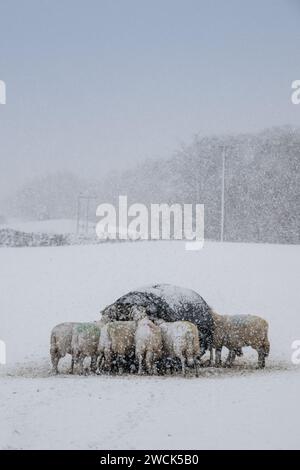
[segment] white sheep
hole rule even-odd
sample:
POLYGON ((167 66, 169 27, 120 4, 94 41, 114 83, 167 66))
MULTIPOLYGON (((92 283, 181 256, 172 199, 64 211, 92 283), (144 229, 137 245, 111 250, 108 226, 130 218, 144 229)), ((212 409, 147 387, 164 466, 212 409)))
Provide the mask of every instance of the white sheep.
MULTIPOLYGON (((52 365, 52 369, 54 373, 58 374, 58 366, 59 360, 67 354, 72 354, 72 345, 71 347, 73 329, 74 325, 79 325, 79 323, 69 322, 59 324, 54 327, 51 332, 50 343, 50 353, 52 365)), ((74 360, 72 356, 72 360, 70 373, 73 373, 74 367, 74 360)))
POLYGON ((154 322, 160 327, 162 333, 163 347, 164 353, 171 358, 179 358, 181 362, 182 374, 185 375, 186 369, 186 364, 191 367, 195 366, 197 377, 199 372, 200 358, 200 351, 199 334, 196 325, 188 321, 184 321, 166 322, 160 319, 154 322))
POLYGON ((91 362, 90 367, 92 372, 96 372, 97 367, 98 349, 101 328, 105 322, 101 321, 96 322, 80 323, 73 326, 71 348, 73 363, 79 364, 79 373, 83 374, 84 360, 87 356, 91 358, 91 362))
POLYGON ((147 372, 150 374, 157 374, 157 369, 156 364, 157 360, 161 358, 163 348, 162 339, 162 335, 160 327, 154 324, 147 316, 145 307, 138 306, 137 307, 133 307, 131 313, 134 320, 137 321, 137 325, 135 333, 135 356, 139 363, 138 374, 143 374, 143 362, 145 361, 147 372))
POLYGON ((134 354, 134 342, 136 326, 136 321, 113 321, 105 324, 101 329, 98 347, 99 363, 99 369, 103 369, 103 361, 106 369, 111 370, 113 360, 116 359, 119 367, 119 372, 121 373, 123 369, 123 365, 126 361, 127 357, 134 354))
POLYGON ((222 347, 224 346, 229 349, 229 354, 226 361, 226 366, 231 367, 235 359, 237 351, 241 351, 242 347, 250 346, 258 352, 258 368, 265 368, 265 358, 269 355, 270 345, 268 338, 268 322, 259 316, 251 315, 236 315, 232 316, 226 315, 220 315, 214 312, 213 315, 214 324, 213 341, 213 346, 216 352, 215 364, 220 367, 221 363, 221 357, 222 347))
MULTIPOLYGON (((87 327, 84 325, 95 325, 99 328, 106 320, 101 320, 98 322, 89 323, 71 322, 67 322, 56 325, 51 331, 50 342, 50 353, 52 365, 52 371, 57 374, 58 372, 58 366, 60 359, 64 357, 68 354, 72 355, 70 373, 74 373, 74 367, 75 359, 79 359, 80 353, 79 355, 80 347, 83 351, 84 358, 87 354, 85 354, 87 342, 93 340, 87 333, 87 327), (86 346, 84 346, 85 342, 86 346)), ((94 363, 95 359, 93 358, 91 366, 94 367, 94 363)), ((98 335, 97 346, 99 339, 98 335)))

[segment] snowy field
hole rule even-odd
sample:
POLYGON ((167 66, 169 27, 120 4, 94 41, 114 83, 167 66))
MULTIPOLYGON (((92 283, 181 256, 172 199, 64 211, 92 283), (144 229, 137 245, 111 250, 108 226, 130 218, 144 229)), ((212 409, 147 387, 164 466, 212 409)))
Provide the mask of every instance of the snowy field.
MULTIPOLYGON (((198 252, 186 252, 182 242, 142 242, 130 243, 48 248, 0 248, 0 338, 7 344, 7 365, 0 368, 0 449, 60 449, 131 449, 140 448, 173 449, 273 448, 277 449, 300 448, 299 434, 300 416, 300 367, 291 364, 292 342, 300 337, 299 289, 300 269, 300 246, 232 244, 206 243, 204 249, 198 252), (203 368, 199 378, 189 377, 185 379, 178 377, 94 376, 82 377, 63 374, 57 377, 49 375, 49 336, 52 326, 63 321, 81 321, 98 319, 100 309, 133 288, 150 283, 170 283, 194 289, 218 312, 226 314, 251 313, 261 315, 270 322, 271 354, 264 371, 255 370, 257 356, 246 349, 243 358, 237 359, 234 369, 203 368)), ((67 358, 62 365, 63 370, 67 370, 69 363, 67 358)))

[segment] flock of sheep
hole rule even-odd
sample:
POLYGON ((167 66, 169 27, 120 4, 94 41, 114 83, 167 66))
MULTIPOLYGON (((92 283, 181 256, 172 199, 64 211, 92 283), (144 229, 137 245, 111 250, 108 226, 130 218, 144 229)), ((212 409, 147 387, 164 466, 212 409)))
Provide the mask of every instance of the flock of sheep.
POLYGON ((263 368, 270 349, 268 337, 268 323, 262 318, 252 315, 239 315, 231 316, 219 315, 210 309, 203 299, 196 292, 164 284, 144 288, 127 294, 102 311, 102 315, 99 321, 84 323, 62 323, 53 328, 51 335, 50 355, 54 374, 58 372, 58 361, 67 354, 72 355, 71 374, 76 366, 80 374, 84 374, 84 359, 90 358, 90 370, 95 373, 116 372, 133 372, 153 374, 163 373, 179 367, 184 376, 187 367, 192 368, 197 376, 202 365, 201 358, 208 349, 210 353, 209 365, 213 365, 213 351, 215 351, 215 367, 221 366, 221 353, 224 346, 230 351, 224 365, 231 367, 237 354, 242 356, 242 348, 249 345, 258 352, 258 367, 263 368))

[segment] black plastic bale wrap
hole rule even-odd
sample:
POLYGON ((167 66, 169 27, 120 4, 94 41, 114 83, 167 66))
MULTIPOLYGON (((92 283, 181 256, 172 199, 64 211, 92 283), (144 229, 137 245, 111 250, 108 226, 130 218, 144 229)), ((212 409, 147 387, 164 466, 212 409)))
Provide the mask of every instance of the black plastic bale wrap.
POLYGON ((202 355, 212 345, 213 325, 213 321, 211 309, 202 297, 193 290, 168 284, 157 284, 139 288, 124 295, 117 300, 103 311, 103 316, 107 315, 110 320, 133 320, 131 313, 131 309, 134 305, 145 307, 148 315, 151 319, 159 318, 169 322, 172 321, 185 320, 194 323, 198 328, 200 339, 200 346, 202 355))

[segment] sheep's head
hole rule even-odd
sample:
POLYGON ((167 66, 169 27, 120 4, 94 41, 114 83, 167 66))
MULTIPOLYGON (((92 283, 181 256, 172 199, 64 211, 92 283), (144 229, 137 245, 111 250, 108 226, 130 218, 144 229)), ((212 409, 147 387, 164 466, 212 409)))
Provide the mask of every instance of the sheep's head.
POLYGON ((110 322, 110 320, 105 314, 104 316, 102 312, 101 311, 102 315, 101 318, 94 323, 100 328, 109 322, 110 322))
POLYGON ((134 321, 138 321, 142 319, 147 317, 147 312, 145 307, 144 306, 140 306, 134 305, 131 309, 130 315, 131 313, 131 317, 134 321))
POLYGON ((113 321, 117 320, 117 308, 115 304, 112 304, 107 307, 101 312, 101 318, 103 319, 105 318, 109 320, 109 321, 113 321))
POLYGON ((154 318, 152 321, 158 326, 162 325, 162 324, 166 322, 162 319, 160 318, 154 318))
POLYGON ((124 321, 129 320, 130 318, 130 307, 126 304, 116 304, 116 308, 117 314, 116 313, 117 319, 117 320, 124 321))

